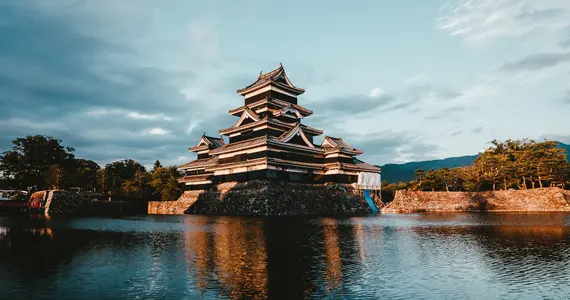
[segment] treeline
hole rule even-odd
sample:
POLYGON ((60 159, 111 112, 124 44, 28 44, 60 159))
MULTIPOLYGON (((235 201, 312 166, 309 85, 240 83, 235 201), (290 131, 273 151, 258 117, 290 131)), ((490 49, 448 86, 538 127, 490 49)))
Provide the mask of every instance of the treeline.
POLYGON ((63 189, 79 189, 83 191, 93 191, 115 200, 143 201, 150 200, 176 200, 182 192, 176 179, 179 175, 176 166, 162 166, 159 161, 155 162, 152 170, 148 171, 139 163, 131 159, 113 162, 101 168, 96 162, 75 157, 73 148, 63 146, 62 141, 54 138, 40 135, 14 139, 12 150, 3 153, 0 159, 0 173, 2 188, 10 188, 26 190, 63 189))
POLYGON ((553 141, 536 142, 532 140, 524 139, 520 140, 508 140, 501 142, 494 140, 492 146, 481 152, 471 167, 446 168, 435 170, 427 170, 419 169, 415 171, 416 179, 410 182, 390 184, 384 183, 382 190, 386 200, 390 200, 395 190, 430 191, 466 191, 470 192, 515 189, 520 190, 547 187, 557 187, 566 188, 570 187, 570 164, 568 163, 566 150, 558 147, 558 143, 553 141))

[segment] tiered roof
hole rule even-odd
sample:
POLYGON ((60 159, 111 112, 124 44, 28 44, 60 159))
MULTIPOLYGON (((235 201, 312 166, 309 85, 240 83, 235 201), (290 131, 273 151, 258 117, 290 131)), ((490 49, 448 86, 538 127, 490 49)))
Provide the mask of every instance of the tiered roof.
POLYGON ((321 146, 325 149, 325 152, 340 152, 338 151, 357 154, 361 154, 364 152, 363 151, 355 148, 344 142, 342 138, 331 137, 326 135, 321 146))
POLYGON ((314 145, 312 137, 321 135, 323 131, 300 123, 305 118, 314 112, 297 104, 296 96, 304 93, 304 89, 294 86, 288 78, 281 63, 278 68, 267 73, 261 73, 256 81, 237 92, 245 97, 245 105, 229 111, 229 114, 239 118, 233 126, 219 131, 221 135, 228 135, 230 142, 226 144, 222 137, 213 137, 203 134, 198 144, 188 150, 198 153, 198 159, 178 167, 187 171, 181 182, 188 184, 203 184, 210 179, 214 182, 213 177, 253 170, 270 169, 285 170, 304 170, 308 173, 331 175, 337 174, 352 175, 362 172, 380 172, 378 168, 353 157, 364 152, 353 147, 340 138, 326 136, 321 145, 314 145))
POLYGON ((261 71, 257 80, 253 83, 242 89, 237 90, 238 94, 245 95, 254 91, 270 85, 276 86, 294 94, 299 95, 305 92, 305 89, 295 87, 291 82, 287 76, 284 69, 282 63, 278 68, 264 74, 261 71))
POLYGON ((275 98, 265 98, 247 105, 241 106, 235 109, 229 110, 229 115, 238 115, 242 113, 246 107, 252 108, 250 109, 255 110, 260 107, 264 107, 268 105, 268 104, 277 107, 277 109, 270 109, 273 111, 279 111, 285 108, 292 108, 298 111, 304 117, 311 115, 313 111, 302 106, 297 104, 295 104, 275 98))
POLYGON ((222 146, 226 144, 222 137, 217 138, 215 137, 208 136, 204 133, 196 146, 189 148, 189 151, 194 152, 202 151, 203 150, 214 149, 222 146))
POLYGON ((260 146, 266 144, 268 137, 266 136, 262 136, 260 137, 254 138, 243 141, 231 143, 218 148, 214 149, 210 151, 210 154, 219 154, 227 152, 231 152, 235 150, 242 149, 248 149, 248 148, 260 146))
POLYGON ((308 139, 303 130, 300 123, 297 123, 297 125, 287 132, 283 133, 277 140, 281 142, 285 143, 291 140, 295 135, 299 135, 306 144, 308 147, 315 148, 315 147, 312 142, 308 139))
MULTIPOLYGON (((293 123, 289 123, 278 120, 279 119, 270 118, 266 117, 254 122, 243 125, 241 125, 241 121, 238 121, 234 126, 220 130, 220 134, 224 135, 228 135, 237 132, 243 131, 264 125, 275 125, 276 129, 280 129, 284 131, 288 131, 296 126, 297 122, 293 123)), ((304 129, 305 133, 312 136, 319 135, 323 133, 323 131, 306 125, 301 124, 300 126, 304 129)))

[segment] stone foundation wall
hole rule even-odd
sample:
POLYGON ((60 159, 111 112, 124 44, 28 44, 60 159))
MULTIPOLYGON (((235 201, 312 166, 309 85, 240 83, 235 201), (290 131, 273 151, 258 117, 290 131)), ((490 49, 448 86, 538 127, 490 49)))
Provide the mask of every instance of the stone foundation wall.
POLYGON ((367 214, 372 212, 361 195, 349 184, 308 184, 269 180, 252 180, 247 182, 239 183, 234 182, 218 184, 206 191, 186 191, 177 201, 157 202, 149 202, 148 212, 152 214, 182 214, 180 213, 211 215, 241 215, 266 216, 348 215, 367 214))
POLYGON ((204 191, 185 191, 178 200, 172 201, 148 201, 148 214, 184 214, 184 211, 194 203, 198 198, 198 196, 204 191))
POLYGON ((570 191, 564 190, 557 188, 545 188, 543 189, 516 190, 485 192, 476 192, 472 193, 464 192, 426 192, 396 191, 394 200, 381 210, 385 213, 402 213, 435 212, 474 211, 524 211, 529 212, 552 211, 570 211, 570 191))

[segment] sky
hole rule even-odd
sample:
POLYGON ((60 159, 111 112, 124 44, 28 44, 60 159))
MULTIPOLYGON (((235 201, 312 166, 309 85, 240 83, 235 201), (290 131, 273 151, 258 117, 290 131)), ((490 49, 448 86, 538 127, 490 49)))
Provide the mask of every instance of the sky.
POLYGON ((187 149, 197 143, 203 132, 215 136, 238 120, 227 112, 244 104, 243 98, 235 91, 255 81, 260 71, 268 72, 282 63, 291 81, 307 91, 298 98, 301 105, 315 112, 302 123, 324 130, 325 135, 338 136, 366 153, 361 158, 377 165, 477 154, 494 139, 553 139, 570 144, 570 0, 506 0, 298 1, 93 0, 89 1, 69 0, 0 0, 0 151, 10 150, 14 138, 38 134, 53 136, 76 150, 76 156, 96 161, 101 165, 130 157, 148 166, 158 159, 165 165, 179 165, 196 158, 187 149))

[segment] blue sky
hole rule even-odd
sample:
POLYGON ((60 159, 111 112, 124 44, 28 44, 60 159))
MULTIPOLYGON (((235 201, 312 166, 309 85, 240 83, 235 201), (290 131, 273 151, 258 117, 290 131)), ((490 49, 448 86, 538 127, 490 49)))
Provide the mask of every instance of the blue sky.
POLYGON ((255 80, 260 70, 269 71, 282 62, 293 84, 307 89, 299 102, 315 112, 304 123, 324 130, 327 135, 340 136, 365 152, 364 159, 372 163, 380 164, 475 154, 493 139, 550 138, 570 143, 570 2, 565 0, 342 1, 201 1, 101 0, 95 1, 61 0, 25 1, 0 0, 0 151, 9 149, 14 138, 30 134, 53 135, 76 149, 76 155, 104 164, 118 159, 133 158, 147 165, 158 159, 167 164, 181 164, 195 157, 186 149, 196 143, 203 131, 213 136, 236 121, 226 112, 244 103, 236 91, 255 80))

